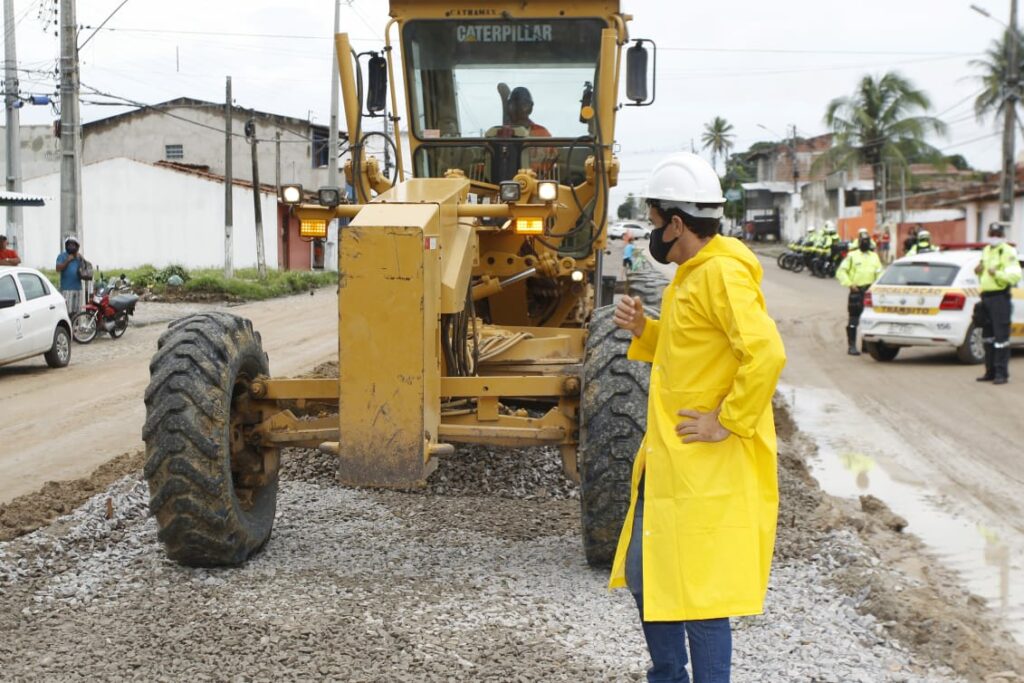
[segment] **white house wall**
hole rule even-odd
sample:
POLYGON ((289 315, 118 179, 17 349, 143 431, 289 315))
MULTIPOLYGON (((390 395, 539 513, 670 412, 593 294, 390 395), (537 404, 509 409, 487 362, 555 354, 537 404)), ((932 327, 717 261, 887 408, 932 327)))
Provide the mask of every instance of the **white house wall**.
MULTIPOLYGON (((99 269, 136 267, 145 264, 161 267, 178 263, 191 268, 223 266, 224 244, 224 183, 125 159, 113 159, 83 167, 83 197, 84 253, 99 269)), ((25 191, 50 198, 45 207, 27 208, 24 213, 26 243, 21 256, 27 266, 52 268, 61 248, 60 221, 60 174, 52 174, 25 182, 25 191)), ((234 213, 233 250, 235 268, 256 267, 256 246, 253 198, 251 188, 235 186, 233 190, 234 213)), ((277 238, 277 199, 273 194, 261 193, 266 261, 269 268, 276 268, 278 261, 277 238)))
MULTIPOLYGON (((990 224, 999 220, 999 200, 989 200, 989 201, 965 203, 964 207, 967 229, 967 236, 969 240, 984 241, 990 224)), ((1019 245, 1024 244, 1024 205, 1024 196, 1020 196, 1015 199, 1013 227, 1008 238, 1019 245)))
MULTIPOLYGON (((87 126, 83 142, 83 159, 88 163, 123 157, 151 163, 166 159, 166 145, 182 145, 183 158, 171 160, 186 164, 208 166, 214 174, 225 174, 225 141, 223 107, 182 106, 117 119, 107 125, 100 121, 87 126)), ((308 126, 297 127, 281 125, 272 117, 256 115, 255 120, 257 137, 261 140, 258 147, 259 172, 261 183, 273 184, 276 180, 276 151, 275 134, 281 132, 281 183, 301 183, 305 187, 316 188, 326 184, 327 168, 312 168, 312 142, 306 139, 313 133, 308 126)), ((232 168, 234 179, 252 180, 251 147, 242 135, 249 112, 235 111, 233 118, 232 168)))

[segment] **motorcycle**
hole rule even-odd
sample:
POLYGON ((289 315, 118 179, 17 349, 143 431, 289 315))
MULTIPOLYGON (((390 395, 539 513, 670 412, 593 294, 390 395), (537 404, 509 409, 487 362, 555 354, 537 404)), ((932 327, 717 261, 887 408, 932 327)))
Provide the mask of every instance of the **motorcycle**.
POLYGON ((76 342, 86 344, 92 341, 100 330, 106 331, 112 338, 117 339, 124 334, 128 326, 130 316, 134 315, 135 306, 140 297, 131 293, 111 296, 121 289, 116 287, 111 282, 96 290, 84 310, 75 314, 72 319, 72 336, 76 342))

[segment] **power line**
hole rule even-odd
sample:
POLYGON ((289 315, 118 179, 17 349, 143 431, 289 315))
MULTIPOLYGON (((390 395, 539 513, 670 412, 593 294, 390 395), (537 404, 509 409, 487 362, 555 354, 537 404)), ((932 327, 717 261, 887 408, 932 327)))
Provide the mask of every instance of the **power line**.
POLYGON ((77 47, 80 51, 106 24, 129 0, 122 0, 122 2, 108 15, 85 41, 77 47))
MULTIPOLYGON (((153 29, 129 27, 97 27, 96 30, 102 30, 110 32, 124 32, 154 34, 189 35, 209 37, 233 37, 271 39, 331 41, 333 37, 318 35, 276 34, 215 31, 204 31, 161 29, 153 29)), ((350 37, 351 42, 369 42, 382 43, 383 39, 373 38, 362 38, 350 37)), ((82 28, 90 29, 94 27, 86 26, 82 28)))
MULTIPOLYGON (((158 105, 152 105, 136 101, 125 97, 105 92, 81 82, 80 86, 99 96, 120 101, 108 103, 100 106, 133 106, 167 116, 195 126, 215 131, 219 134, 224 134, 223 129, 175 114, 163 109, 158 105)), ((285 128, 283 130, 300 138, 300 140, 281 140, 283 144, 296 143, 307 143, 314 142, 314 140, 289 129, 285 128)), ((274 138, 258 139, 259 142, 277 142, 274 138)), ((245 135, 241 133, 231 133, 235 137, 246 139, 245 135)), ((95 101, 91 104, 101 105, 95 101)))
POLYGON ((661 47, 658 51, 742 53, 793 54, 816 55, 828 54, 837 55, 914 56, 977 56, 984 53, 971 52, 933 51, 898 51, 840 50, 795 49, 777 48, 714 48, 692 47, 661 47))

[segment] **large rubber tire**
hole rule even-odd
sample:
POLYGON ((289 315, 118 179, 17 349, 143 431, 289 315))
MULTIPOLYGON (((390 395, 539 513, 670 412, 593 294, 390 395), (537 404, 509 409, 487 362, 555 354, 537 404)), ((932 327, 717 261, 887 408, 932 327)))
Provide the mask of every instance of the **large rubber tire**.
MULTIPOLYGON (((615 306, 605 306, 594 311, 588 328, 581 407, 580 449, 578 457, 581 486, 581 526, 587 563, 595 567, 610 567, 629 503, 633 461, 645 433, 650 364, 627 360, 626 355, 632 334, 616 327, 611 319, 615 306)), ((640 281, 631 281, 631 294, 640 297, 648 307, 659 305, 666 281, 664 277, 654 271, 640 281)), ((648 308, 647 316, 657 318, 656 309, 648 308)))
POLYGON ((660 307, 661 299, 667 281, 665 277, 651 267, 650 269, 632 273, 628 276, 629 294, 640 298, 646 306, 650 306, 656 310, 660 307))
POLYGON ((888 345, 882 342, 866 342, 865 347, 871 357, 875 360, 881 362, 892 362, 897 356, 901 347, 888 345))
POLYGON ((71 335, 64 323, 60 323, 55 330, 51 349, 44 354, 44 358, 49 367, 54 368, 61 368, 65 367, 69 364, 71 355, 71 335))
POLYGON ((190 316, 173 323, 158 341, 158 350, 150 364, 151 380, 145 394, 147 417, 143 430, 147 459, 144 470, 150 491, 150 509, 157 521, 159 538, 171 559, 188 566, 237 566, 262 548, 270 536, 276 509, 278 482, 276 472, 260 487, 241 488, 232 464, 257 462, 258 454, 247 445, 232 456, 230 431, 234 402, 246 393, 248 383, 258 375, 269 375, 269 361, 249 320, 220 312, 190 316))
POLYGON ((972 324, 969 328, 966 334, 964 343, 956 349, 957 356, 960 362, 967 364, 979 364, 985 362, 984 347, 982 340, 982 329, 972 324))
POLYGON ((782 252, 777 258, 777 263, 778 267, 785 270, 790 270, 787 266, 787 262, 790 252, 782 252))

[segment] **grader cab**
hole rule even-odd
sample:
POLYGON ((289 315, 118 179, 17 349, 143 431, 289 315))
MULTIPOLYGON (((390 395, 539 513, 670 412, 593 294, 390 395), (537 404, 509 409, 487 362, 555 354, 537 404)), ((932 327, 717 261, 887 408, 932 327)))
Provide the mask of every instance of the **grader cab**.
POLYGON ((351 157, 344 170, 356 200, 347 204, 338 188, 320 188, 317 203, 303 203, 303 189, 287 186, 282 193, 308 234, 322 233, 328 223, 339 218, 338 379, 274 379, 259 336, 249 321, 222 313, 193 316, 173 323, 159 341, 146 398, 147 477, 160 538, 171 558, 189 565, 231 565, 243 562, 268 541, 275 513, 280 450, 287 447, 317 448, 338 457, 337 481, 351 486, 401 488, 419 487, 457 443, 559 447, 566 475, 581 482, 584 546, 589 563, 608 564, 628 501, 630 466, 644 428, 646 376, 623 358, 629 335, 614 331, 608 309, 596 309, 610 188, 617 183, 618 164, 612 152, 621 71, 626 67, 630 105, 647 105, 647 51, 641 40, 628 48, 627 15, 620 14, 618 1, 438 2, 392 0, 384 54, 355 54, 345 33, 335 37, 351 157), (387 142, 397 156, 396 178, 387 177, 378 160, 366 154, 368 116, 386 114, 389 94, 395 133, 387 142), (295 407, 311 402, 337 403, 337 415, 313 419, 296 415, 295 407), (404 116, 399 116, 398 85, 404 89, 404 116))

